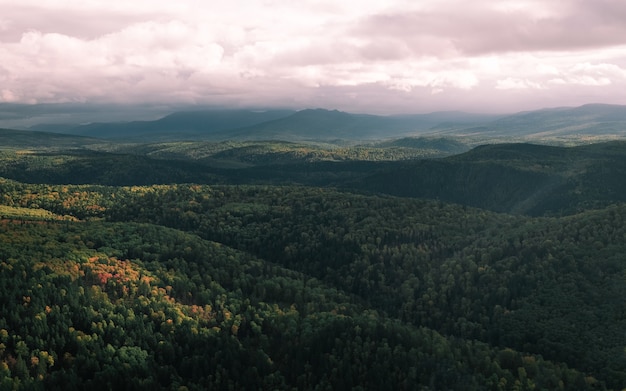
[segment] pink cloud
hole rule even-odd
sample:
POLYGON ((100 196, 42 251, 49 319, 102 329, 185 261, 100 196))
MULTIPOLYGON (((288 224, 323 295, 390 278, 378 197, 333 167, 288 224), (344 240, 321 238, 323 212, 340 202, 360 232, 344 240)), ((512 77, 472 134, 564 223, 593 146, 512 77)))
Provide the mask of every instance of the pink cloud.
POLYGON ((353 29, 353 33, 366 39, 376 40, 381 38, 406 42, 416 55, 444 54, 448 48, 444 45, 424 45, 424 41, 429 38, 436 42, 450 43, 458 53, 472 55, 514 51, 565 50, 626 44, 626 27, 624 23, 626 12, 626 3, 611 0, 591 1, 576 0, 570 3, 537 2, 532 8, 512 8, 489 6, 499 4, 495 2, 481 1, 464 5, 459 2, 441 2, 442 6, 408 12, 399 10, 393 12, 369 16, 353 29), (541 15, 534 7, 546 11, 541 15))
POLYGON ((626 3, 614 0, 585 1, 481 0, 470 3, 454 0, 395 0, 387 2, 347 0, 343 2, 311 0, 297 3, 285 0, 212 2, 145 0, 107 2, 102 0, 0 0, 0 76, 2 101, 41 102, 70 101, 163 102, 303 105, 340 107, 393 112, 423 111, 433 108, 513 107, 515 103, 547 106, 563 93, 563 100, 625 102, 621 91, 626 85, 626 3))

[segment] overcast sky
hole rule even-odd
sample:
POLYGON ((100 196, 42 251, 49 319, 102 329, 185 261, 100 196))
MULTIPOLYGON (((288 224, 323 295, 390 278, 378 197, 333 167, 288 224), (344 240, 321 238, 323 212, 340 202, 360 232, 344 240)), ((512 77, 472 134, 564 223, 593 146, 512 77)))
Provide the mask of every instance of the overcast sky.
POLYGON ((508 112, 539 108, 597 103, 626 104, 626 0, 400 0, 380 1, 358 0, 123 0, 0 0, 0 101, 27 103, 62 102, 113 103, 162 103, 237 106, 321 107, 356 112, 387 113, 420 113, 441 110, 461 110, 479 112, 508 112))

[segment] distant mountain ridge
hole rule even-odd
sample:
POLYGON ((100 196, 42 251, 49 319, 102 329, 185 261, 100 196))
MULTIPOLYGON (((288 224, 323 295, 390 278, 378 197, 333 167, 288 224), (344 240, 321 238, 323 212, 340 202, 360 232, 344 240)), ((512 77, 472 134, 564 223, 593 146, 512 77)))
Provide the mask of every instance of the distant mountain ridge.
MULTIPOLYGON (((620 105, 598 104, 587 104, 579 107, 569 107, 549 108, 538 110, 522 112, 500 118, 484 124, 480 127, 466 129, 464 133, 469 134, 488 136, 506 136, 527 137, 531 136, 572 137, 580 135, 591 135, 596 136, 609 135, 626 136, 626 106, 620 105)), ((453 130, 446 133, 457 133, 453 130)))
POLYGON ((300 111, 280 110, 254 111, 250 110, 216 110, 176 112, 154 121, 139 121, 115 123, 94 123, 83 125, 69 125, 65 128, 57 124, 43 124, 31 127, 32 130, 56 132, 111 139, 127 139, 135 141, 206 140, 219 141, 231 139, 242 140, 282 140, 293 141, 316 140, 368 140, 400 137, 427 131, 431 128, 443 122, 460 127, 468 123, 472 124, 496 116, 471 114, 460 112, 447 112, 411 115, 384 116, 365 114, 354 114, 336 110, 316 109, 305 109, 300 111))
POLYGON ((264 111, 242 110, 211 110, 207 111, 184 111, 176 112, 154 121, 138 121, 114 123, 94 123, 76 126, 68 126, 63 131, 60 125, 42 125, 31 127, 32 130, 48 131, 103 138, 124 139, 143 139, 147 138, 168 139, 179 137, 187 137, 193 139, 207 137, 213 133, 218 133, 284 117, 294 113, 290 110, 274 110, 264 111))
POLYGON ((412 118, 407 119, 395 117, 387 117, 364 114, 352 114, 335 110, 315 109, 305 109, 287 117, 236 130, 229 134, 225 133, 221 136, 238 139, 247 139, 260 135, 265 138, 276 139, 360 139, 379 138, 389 132, 393 132, 392 137, 398 134, 407 134, 425 127, 419 121, 412 118))
POLYGON ((292 110, 270 110, 260 111, 238 109, 224 110, 178 111, 154 121, 140 121, 61 126, 57 124, 43 124, 31 127, 32 130, 48 131, 109 139, 124 139, 143 142, 185 140, 201 140, 220 141, 232 139, 237 140, 278 140, 293 141, 372 140, 391 139, 412 136, 460 136, 486 139, 513 137, 521 141, 542 138, 558 138, 626 136, 626 105, 589 104, 584 106, 542 109, 507 115, 474 114, 454 111, 424 114, 387 116, 349 113, 335 110, 318 109, 292 110))

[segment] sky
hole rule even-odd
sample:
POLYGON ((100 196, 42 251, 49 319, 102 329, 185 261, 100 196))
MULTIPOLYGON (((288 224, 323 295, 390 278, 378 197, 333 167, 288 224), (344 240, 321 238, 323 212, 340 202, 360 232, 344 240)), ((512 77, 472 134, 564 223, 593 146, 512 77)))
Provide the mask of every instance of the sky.
POLYGON ((376 114, 419 113, 447 110, 493 113, 598 103, 626 104, 626 0, 403 0, 258 0, 0 0, 0 102, 21 103, 57 103, 179 105, 242 107, 324 108, 376 114))

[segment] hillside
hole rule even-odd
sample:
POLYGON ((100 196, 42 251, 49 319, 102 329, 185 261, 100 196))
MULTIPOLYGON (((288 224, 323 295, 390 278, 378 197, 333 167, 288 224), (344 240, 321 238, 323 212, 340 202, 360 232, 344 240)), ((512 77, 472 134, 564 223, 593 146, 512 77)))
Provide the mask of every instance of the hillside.
POLYGON ((392 163, 373 174, 357 180, 351 186, 365 190, 403 196, 437 199, 503 212, 537 215, 556 213, 572 213, 592 207, 604 206, 614 202, 626 202, 626 188, 622 179, 626 174, 626 142, 610 142, 570 148, 544 146, 528 144, 498 144, 478 147, 465 153, 442 159, 392 163))
MULTIPOLYGON (((141 185, 161 183, 193 182, 202 183, 293 183, 297 181, 313 184, 304 172, 318 170, 316 163, 329 162, 357 163, 353 167, 362 173, 359 163, 394 161, 451 155, 445 142, 431 145, 423 140, 423 148, 365 145, 341 147, 333 145, 283 142, 278 141, 254 142, 177 142, 144 144, 103 142, 86 144, 78 148, 40 148, 34 144, 24 144, 19 141, 13 145, 9 141, 5 146, 6 150, 0 156, 0 176, 32 183, 54 183, 128 185, 141 185)), ((342 177, 337 173, 325 170, 318 179, 327 184, 342 177)), ((333 166, 324 166, 333 171, 333 166)))
POLYGON ((626 202, 626 186, 621 179, 626 175, 626 143, 618 141, 572 147, 560 147, 529 144, 499 144, 480 146, 463 153, 450 156, 452 150, 464 148, 455 141, 432 139, 403 139, 383 144, 343 147, 282 142, 159 143, 153 144, 93 144, 87 148, 63 150, 7 149, 0 156, 0 176, 30 183, 133 185, 168 184, 175 183, 297 185, 332 187, 354 191, 433 199, 500 212, 533 215, 565 215, 591 208, 601 208, 616 202, 626 202))
POLYGON ((449 153, 450 154, 456 154, 468 151, 470 149, 469 146, 455 139, 439 137, 436 138, 432 137, 404 137, 397 139, 375 143, 374 145, 382 148, 397 147, 425 149, 436 150, 449 153))
POLYGON ((0 383, 3 388, 43 386, 47 389, 116 388, 208 389, 261 387, 287 389, 345 388, 406 389, 620 389, 626 379, 626 360, 624 356, 626 319, 619 307, 626 290, 622 261, 625 211, 623 204, 564 218, 513 217, 432 201, 358 195, 326 189, 297 187, 165 185, 144 187, 121 187, 28 185, 1 179, 2 203, 17 213, 22 208, 39 208, 57 216, 73 216, 77 221, 56 221, 44 215, 13 216, 0 222, 0 286, 5 297, 12 297, 0 315, 0 383))

